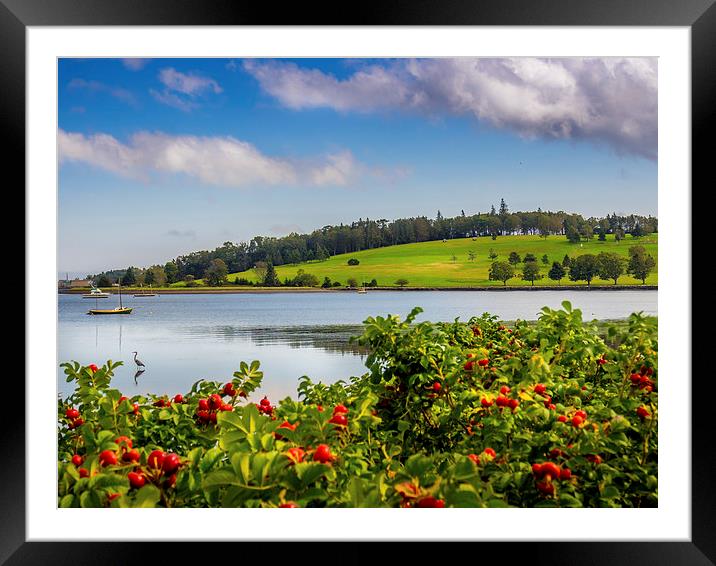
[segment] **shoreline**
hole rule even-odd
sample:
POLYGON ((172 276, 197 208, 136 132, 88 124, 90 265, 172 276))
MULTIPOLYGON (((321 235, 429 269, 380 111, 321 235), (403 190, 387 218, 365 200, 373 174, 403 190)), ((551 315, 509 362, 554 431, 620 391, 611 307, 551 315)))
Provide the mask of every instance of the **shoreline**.
MULTIPOLYGON (((522 286, 462 287, 382 287, 368 288, 367 293, 386 291, 400 292, 423 291, 491 291, 495 292, 528 291, 618 291, 640 290, 658 291, 658 285, 593 285, 589 287, 585 285, 576 286, 572 285, 562 286, 522 286)), ((227 287, 201 287, 199 288, 179 288, 157 289, 152 290, 158 295, 165 294, 235 294, 252 293, 256 294, 279 293, 357 293, 356 289, 343 288, 339 289, 328 289, 309 287, 279 287, 275 288, 227 287)), ((88 293, 89 289, 60 289, 57 294, 83 294, 88 293)), ((131 296, 140 290, 129 288, 123 294, 131 296)), ((118 293, 113 289, 102 289, 114 295, 118 293)))

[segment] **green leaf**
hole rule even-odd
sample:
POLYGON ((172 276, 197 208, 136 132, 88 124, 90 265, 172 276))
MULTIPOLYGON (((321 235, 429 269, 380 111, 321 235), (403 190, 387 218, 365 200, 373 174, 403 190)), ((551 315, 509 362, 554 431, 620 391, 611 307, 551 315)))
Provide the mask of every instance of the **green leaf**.
POLYGON ((161 497, 159 489, 155 486, 150 484, 146 484, 138 490, 134 499, 132 507, 139 508, 155 508, 161 497))

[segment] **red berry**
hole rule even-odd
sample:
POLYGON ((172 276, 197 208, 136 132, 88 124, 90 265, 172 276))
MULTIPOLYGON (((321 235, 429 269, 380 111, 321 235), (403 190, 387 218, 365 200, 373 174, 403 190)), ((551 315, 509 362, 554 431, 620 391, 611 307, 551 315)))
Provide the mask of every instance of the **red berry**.
POLYGON ((80 426, 85 422, 83 418, 80 417, 72 421, 69 427, 72 429, 76 428, 80 426))
POLYGON ((480 360, 479 359, 478 364, 479 366, 484 367, 488 365, 489 363, 489 359, 485 358, 480 360))
POLYGON ((602 459, 600 455, 587 455, 586 458, 588 461, 598 465, 602 463, 602 459))
POLYGON ((547 408, 550 410, 554 410, 556 409, 556 405, 550 403, 550 404, 547 405, 547 408))
POLYGON ((203 411, 207 411, 209 408, 209 403, 207 399, 200 399, 198 403, 198 409, 203 411))
POLYGON ((538 463, 534 463, 533 465, 532 463, 532 471, 534 475, 539 476, 541 475, 542 465, 538 463))
POLYGON ((123 454, 122 455, 122 461, 127 462, 138 462, 140 458, 140 454, 138 450, 134 449, 128 451, 123 454))
POLYGON ((553 479, 558 479, 560 476, 561 470, 559 466, 553 462, 546 462, 542 464, 540 472, 542 477, 550 476, 553 479))
POLYGON ((131 487, 137 489, 145 485, 146 481, 145 477, 142 473, 136 472, 129 472, 128 477, 131 487))
POLYGON ((207 410, 198 410, 196 413, 197 418, 203 422, 207 422, 209 419, 209 411, 207 410))
POLYGON ((557 417, 557 419, 558 421, 563 423, 567 421, 567 417, 565 415, 561 415, 557 417))
POLYGON ((495 450, 490 447, 488 447, 483 450, 483 453, 492 458, 493 458, 497 455, 496 454, 495 450))
POLYGON ((442 388, 441 384, 438 382, 434 382, 432 386, 432 388, 435 392, 439 392, 442 388))
POLYGON ((481 405, 484 407, 488 407, 492 406, 493 402, 493 401, 483 397, 481 400, 481 405))
POLYGON ((209 412, 209 420, 212 424, 216 424, 217 422, 217 415, 215 412, 211 412, 210 414, 209 412))
POLYGON ((80 411, 75 408, 68 408, 65 413, 65 417, 69 419, 75 419, 79 417, 80 415, 80 411))
POLYGON ((86 367, 91 370, 92 373, 95 373, 97 370, 98 372, 98 366, 94 364, 90 364, 86 367))
POLYGON ((546 386, 540 383, 534 386, 534 392, 540 395, 542 395, 546 390, 546 386))
POLYGON ((184 402, 184 399, 182 394, 178 394, 174 396, 174 402, 178 404, 180 404, 184 402))
POLYGON ((165 481, 162 485, 166 488, 171 488, 175 486, 176 482, 176 474, 171 474, 165 481))
POLYGON ((265 395, 264 397, 260 402, 261 405, 264 406, 270 406, 271 404, 267 397, 265 395))
POLYGON ((117 457, 115 452, 111 450, 103 450, 99 455, 99 461, 102 466, 115 465, 117 464, 117 457))
POLYGON ((111 501, 119 497, 120 497, 121 494, 119 493, 110 493, 112 494, 108 494, 108 501, 111 501))
POLYGON ((298 425, 296 424, 292 424, 286 420, 277 428, 282 429, 295 430, 298 425))
POLYGON ((232 405, 227 403, 223 403, 219 410, 223 412, 229 412, 233 411, 233 407, 232 405))
POLYGON ((170 474, 174 473, 180 466, 181 462, 180 458, 177 454, 171 453, 165 453, 162 463, 162 469, 165 473, 170 474))
POLYGON ((500 393, 504 394, 502 395, 506 395, 512 390, 507 386, 502 386, 500 390, 500 393))
POLYGON ((333 455, 331 454, 329 446, 325 444, 320 444, 316 449, 313 456, 313 460, 318 462, 325 463, 329 462, 333 460, 333 455))
POLYGON ((76 454, 72 456, 72 463, 77 467, 78 467, 83 463, 84 459, 80 455, 76 454))
POLYGON ((323 409, 322 405, 318 404, 317 406, 316 404, 316 407, 319 412, 323 412, 324 409, 323 409))
POLYGON ((208 399, 209 409, 214 410, 218 410, 221 406, 223 403, 223 401, 220 395, 216 394, 212 394, 208 399))
POLYGON ((464 370, 468 371, 472 371, 474 366, 474 363, 476 362, 471 361, 467 361, 464 365, 464 370))
POLYGON ((632 373, 630 376, 630 378, 631 382, 635 384, 639 383, 640 380, 642 376, 641 375, 636 373, 632 373))
POLYGON ((302 463, 305 453, 303 449, 297 447, 293 447, 288 450, 286 454, 291 462, 296 463, 302 463))
POLYGON ((571 479, 572 473, 571 475, 571 470, 568 468, 563 468, 560 473, 560 480, 567 481, 571 479))
POLYGON ((519 405, 519 401, 516 399, 510 399, 508 403, 508 406, 513 409, 516 409, 519 405))
POLYGON ((416 507, 421 508, 444 508, 445 504, 443 500, 430 496, 422 498, 418 501, 416 507))
POLYGON ((329 422, 336 425, 343 426, 347 426, 348 422, 348 421, 345 415, 338 413, 340 414, 336 414, 327 422, 329 422))
POLYGON ((334 415, 340 413, 346 414, 349 412, 347 408, 343 405, 342 404, 338 404, 334 409, 333 413, 334 415))
POLYGON ((162 469, 165 456, 164 452, 160 450, 153 450, 149 455, 147 459, 147 463, 150 468, 157 469, 162 469))
POLYGON ((139 413, 139 405, 138 403, 134 403, 133 406, 133 413, 134 415, 138 415, 139 413))
POLYGON ((299 508, 299 506, 294 502, 290 501, 277 506, 280 508, 299 508))
POLYGON ((577 415, 576 415, 572 418, 571 422, 574 427, 579 427, 583 424, 584 420, 583 418, 577 415))
POLYGON ((638 416, 642 419, 646 418, 650 416, 650 413, 646 407, 642 406, 640 406, 636 411, 638 416))
POLYGON ((587 418, 587 414, 585 411, 581 410, 578 410, 575 412, 575 416, 582 417, 580 418, 585 419, 587 418))
POLYGON ((479 456, 473 453, 472 453, 468 455, 468 458, 473 461, 476 465, 479 465, 480 463, 479 456))
POLYGON ((89 471, 85 468, 79 468, 78 470, 80 478, 84 478, 89 477, 89 471))
POLYGON ((224 385, 222 393, 226 396, 230 396, 232 397, 236 395, 237 393, 232 382, 229 382, 224 385))
POLYGON ((502 407, 508 406, 510 400, 506 397, 501 395, 499 396, 498 396, 495 402, 496 402, 497 406, 502 407))

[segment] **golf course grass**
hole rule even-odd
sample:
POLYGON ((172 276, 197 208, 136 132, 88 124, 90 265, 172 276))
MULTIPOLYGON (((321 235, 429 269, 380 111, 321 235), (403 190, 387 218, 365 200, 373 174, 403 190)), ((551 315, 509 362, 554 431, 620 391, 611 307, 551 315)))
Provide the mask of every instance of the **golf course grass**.
MULTIPOLYGON (((617 243, 611 235, 601 243, 597 238, 578 244, 571 243, 563 236, 551 236, 545 239, 538 236, 500 236, 494 240, 488 237, 453 239, 392 246, 333 256, 326 260, 276 266, 279 279, 293 278, 300 269, 317 276, 321 283, 326 276, 345 285, 349 278, 367 282, 376 279, 379 286, 394 286, 399 278, 407 279, 407 287, 473 287, 502 286, 502 282, 488 280, 488 271, 492 261, 507 261, 510 253, 515 250, 522 258, 528 253, 535 254, 543 279, 535 281, 535 285, 557 285, 546 276, 554 260, 561 263, 566 253, 571 258, 588 253, 615 252, 627 258, 629 246, 640 245, 657 260, 658 238, 655 233, 638 239, 629 236, 617 243), (360 261, 359 265, 350 266, 346 263, 351 257, 360 261), (499 256, 494 260, 489 258, 490 248, 499 256), (540 259, 546 254, 550 263, 544 265, 540 259), (475 254, 474 260, 470 260, 470 251, 475 254)), ((507 282, 507 286, 531 286, 530 282, 521 280, 522 266, 522 262, 515 266, 516 276, 507 282)), ((237 277, 257 282, 257 276, 252 269, 243 272, 230 274, 227 279, 230 286, 237 277)), ((625 274, 619 278, 618 285, 641 285, 641 281, 625 274)), ((645 281, 647 285, 657 285, 657 266, 645 281)), ((565 286, 586 286, 586 282, 572 282, 566 277, 560 283, 565 286)), ((591 283, 603 285, 614 283, 595 278, 591 283)), ((175 285, 183 287, 183 282, 175 285)))

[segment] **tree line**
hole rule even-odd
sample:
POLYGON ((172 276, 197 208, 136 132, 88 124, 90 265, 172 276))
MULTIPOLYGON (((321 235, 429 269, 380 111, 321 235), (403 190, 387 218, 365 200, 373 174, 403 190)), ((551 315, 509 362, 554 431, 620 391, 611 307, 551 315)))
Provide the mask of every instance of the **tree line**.
POLYGON ((603 218, 592 217, 586 218, 578 214, 537 210, 529 212, 510 212, 507 203, 502 199, 498 210, 493 206, 490 211, 469 215, 463 211, 456 217, 444 217, 439 210, 434 219, 422 216, 392 220, 362 218, 350 224, 328 225, 307 234, 292 233, 283 237, 256 236, 247 242, 226 242, 213 250, 201 250, 178 256, 162 265, 155 265, 145 268, 130 267, 124 270, 118 269, 88 276, 99 286, 106 286, 117 281, 120 276, 124 285, 143 284, 161 286, 190 278, 197 279, 209 279, 217 268, 216 260, 221 260, 229 273, 246 271, 263 262, 275 266, 310 261, 321 261, 335 255, 401 244, 469 237, 490 237, 494 239, 503 235, 565 236, 573 242, 595 238, 605 239, 607 234, 614 234, 615 239, 622 239, 626 233, 637 237, 658 231, 658 220, 651 216, 610 214, 603 218))
MULTIPOLYGON (((629 247, 628 258, 612 252, 603 252, 597 255, 593 254, 584 254, 572 259, 566 254, 561 262, 553 262, 546 276, 561 285, 561 280, 568 276, 571 281, 585 281, 589 287, 594 278, 611 281, 616 285, 620 276, 627 274, 641 280, 643 284, 656 265, 655 259, 647 253, 644 247, 638 245, 629 247)), ((511 252, 507 261, 493 261, 489 269, 489 279, 493 281, 500 281, 506 286, 508 280, 520 275, 522 280, 528 281, 534 286, 534 281, 544 278, 536 257, 532 254, 526 254, 523 260, 516 252, 511 252), (517 269, 518 263, 524 263, 520 274, 517 269)), ((541 258, 544 265, 549 263, 546 254, 541 258)), ((494 260, 497 257, 491 249, 490 258, 494 260)))

